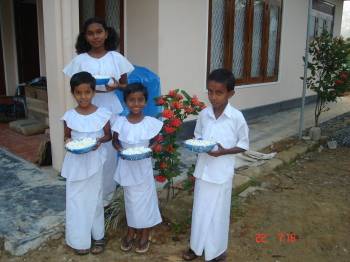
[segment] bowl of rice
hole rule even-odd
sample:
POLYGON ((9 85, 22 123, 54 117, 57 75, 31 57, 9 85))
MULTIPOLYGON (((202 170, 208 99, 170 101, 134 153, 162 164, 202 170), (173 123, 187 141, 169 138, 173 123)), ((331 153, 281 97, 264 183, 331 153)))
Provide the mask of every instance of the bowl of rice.
POLYGON ((214 148, 217 143, 213 141, 198 139, 190 139, 185 141, 184 142, 184 147, 189 150, 196 153, 205 153, 210 152, 214 148))
POLYGON ((152 156, 152 151, 150 148, 144 147, 133 147, 124 150, 120 152, 121 159, 133 161, 140 160, 148 158, 152 156))
POLYGON ((94 77, 96 81, 96 85, 107 85, 111 78, 110 76, 100 75, 93 75, 93 77, 94 77))
POLYGON ((93 150, 97 143, 96 139, 92 138, 82 138, 84 139, 80 139, 69 141, 65 146, 66 150, 72 153, 77 154, 82 154, 90 152, 92 150, 93 150))

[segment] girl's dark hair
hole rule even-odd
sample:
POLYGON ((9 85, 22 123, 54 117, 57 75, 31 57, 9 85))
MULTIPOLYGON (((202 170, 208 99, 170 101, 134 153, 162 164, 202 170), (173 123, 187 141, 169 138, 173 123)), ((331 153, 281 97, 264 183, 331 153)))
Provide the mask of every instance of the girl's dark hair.
POLYGON ((229 70, 222 68, 214 70, 209 74, 207 81, 213 81, 224 84, 226 87, 228 92, 229 91, 233 91, 235 87, 235 79, 233 73, 229 70))
POLYGON ((128 96, 131 94, 138 92, 142 92, 144 96, 146 101, 147 101, 148 97, 148 92, 146 88, 140 83, 131 83, 133 84, 128 84, 124 90, 124 101, 126 102, 128 96))
POLYGON ((107 26, 107 25, 104 19, 98 17, 94 17, 86 20, 83 26, 81 31, 78 36, 77 39, 75 46, 77 55, 78 54, 88 52, 91 48, 90 44, 87 42, 85 37, 88 26, 94 23, 101 24, 104 29, 104 30, 108 32, 108 36, 104 43, 106 51, 115 51, 119 45, 120 40, 118 35, 114 28, 107 26))
POLYGON ((89 84, 91 89, 94 91, 95 91, 96 81, 94 77, 89 73, 84 71, 83 71, 73 75, 70 80, 71 92, 73 94, 76 87, 82 84, 89 84))

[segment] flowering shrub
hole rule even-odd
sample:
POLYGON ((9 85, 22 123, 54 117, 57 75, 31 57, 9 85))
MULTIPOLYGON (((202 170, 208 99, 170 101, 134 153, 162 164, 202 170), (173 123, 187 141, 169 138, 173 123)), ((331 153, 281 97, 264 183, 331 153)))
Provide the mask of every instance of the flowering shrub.
POLYGON ((317 99, 314 113, 315 119, 315 126, 318 126, 321 113, 329 110, 326 103, 336 101, 337 97, 342 95, 349 89, 350 77, 350 67, 349 69, 347 58, 350 54, 350 44, 340 37, 333 38, 325 31, 320 37, 316 37, 310 44, 309 49, 309 53, 311 57, 311 61, 308 61, 308 68, 311 74, 306 81, 307 87, 317 93, 317 99))
POLYGON ((179 166, 180 162, 180 154, 177 150, 179 146, 176 140, 176 136, 182 125, 184 120, 190 115, 197 115, 206 105, 195 96, 192 97, 184 91, 176 90, 172 90, 167 94, 156 98, 156 104, 163 107, 163 110, 161 114, 164 124, 160 134, 155 139, 156 144, 154 148, 155 169, 158 169, 158 175, 154 178, 159 182, 167 182, 166 186, 169 188, 173 185, 173 178, 181 174, 179 166))

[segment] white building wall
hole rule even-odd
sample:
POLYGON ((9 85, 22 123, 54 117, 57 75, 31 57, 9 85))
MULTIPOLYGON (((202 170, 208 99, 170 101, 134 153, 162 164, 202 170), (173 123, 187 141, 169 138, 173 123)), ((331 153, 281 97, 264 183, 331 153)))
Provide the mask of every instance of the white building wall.
POLYGON ((159 32, 158 28, 159 24, 158 8, 159 8, 158 0, 149 0, 145 1, 135 0, 125 0, 125 22, 126 26, 125 31, 125 51, 127 58, 134 64, 147 67, 156 73, 158 73, 159 65, 158 56, 159 58, 158 46, 159 32))
POLYGON ((205 93, 207 62, 208 24, 208 0, 179 0, 175 1, 171 0, 159 0, 159 74, 162 86, 162 92, 167 92, 171 89, 179 88, 187 90, 189 93, 200 95, 202 99, 206 97, 205 93))
MULTIPOLYGON (((162 92, 165 93, 170 89, 178 88, 187 90, 190 94, 197 94, 201 99, 206 101, 207 46, 208 40, 208 0, 152 0, 152 6, 156 6, 158 1, 159 14, 158 29, 160 34, 155 33, 152 28, 155 24, 154 17, 149 17, 150 11, 147 7, 146 1, 127 0, 127 44, 128 56, 134 63, 148 66, 160 75, 162 87, 162 92), (158 38, 158 51, 151 47, 156 47, 157 43, 152 42, 153 46, 147 48, 145 53, 139 50, 139 42, 143 42, 143 34, 144 30, 149 30, 154 38, 158 38), (139 14, 140 10, 145 10, 145 15, 139 14), (158 65, 154 60, 158 55, 158 65), (139 25, 139 31, 134 29, 139 25)), ((303 65, 302 58, 304 54, 306 33, 308 0, 284 0, 282 22, 282 33, 281 37, 279 78, 277 82, 242 86, 237 87, 235 97, 231 100, 235 106, 241 109, 251 108, 301 97, 302 83, 299 77, 303 75, 303 65)), ((334 31, 335 35, 340 35, 342 0, 330 0, 337 5, 336 9, 334 31)))

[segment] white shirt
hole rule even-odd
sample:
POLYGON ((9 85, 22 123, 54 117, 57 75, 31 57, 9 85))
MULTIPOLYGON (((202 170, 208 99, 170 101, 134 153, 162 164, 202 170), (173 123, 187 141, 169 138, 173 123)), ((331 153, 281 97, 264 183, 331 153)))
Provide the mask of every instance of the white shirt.
MULTIPOLYGON (((216 120, 213 110, 211 106, 200 112, 196 125, 194 133, 195 137, 218 142, 226 149, 237 147, 248 150, 249 146, 248 127, 243 115, 240 111, 228 104, 222 114, 216 120)), ((225 183, 234 176, 235 156, 232 154, 225 155, 217 157, 212 157, 205 153, 199 154, 194 174, 194 176, 208 182, 219 184, 225 183)))

